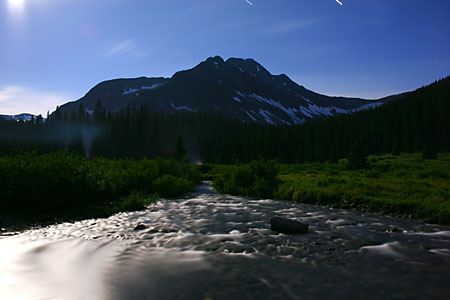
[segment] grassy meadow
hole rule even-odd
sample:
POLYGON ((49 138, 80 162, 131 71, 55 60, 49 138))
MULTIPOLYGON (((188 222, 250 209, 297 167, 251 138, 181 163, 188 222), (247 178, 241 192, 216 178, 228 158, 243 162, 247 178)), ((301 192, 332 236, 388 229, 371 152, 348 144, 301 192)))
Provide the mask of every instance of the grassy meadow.
POLYGON ((438 154, 437 159, 423 159, 423 153, 394 155, 389 154, 368 156, 368 168, 357 170, 349 170, 347 159, 342 159, 337 163, 285 164, 261 163, 267 170, 252 174, 252 165, 234 166, 218 166, 209 171, 214 181, 214 187, 221 192, 257 197, 263 196, 304 203, 363 210, 398 216, 417 218, 424 221, 450 225, 450 153, 444 153, 438 154), (264 193, 258 192, 258 182, 263 183, 259 189, 264 193), (274 182, 274 171, 278 181, 274 182), (264 180, 265 173, 269 176, 264 180), (269 186, 273 189, 267 192, 269 186), (249 184, 254 187, 249 189, 249 184))
POLYGON ((434 222, 444 224, 450 224, 450 153, 442 153, 434 160, 422 159, 422 153, 415 154, 385 155, 368 156, 369 168, 362 170, 347 170, 345 159, 336 164, 323 163, 298 165, 281 165, 279 178, 281 182, 274 195, 275 198, 307 203, 380 212, 384 214, 389 214, 417 218, 429 222, 434 222))

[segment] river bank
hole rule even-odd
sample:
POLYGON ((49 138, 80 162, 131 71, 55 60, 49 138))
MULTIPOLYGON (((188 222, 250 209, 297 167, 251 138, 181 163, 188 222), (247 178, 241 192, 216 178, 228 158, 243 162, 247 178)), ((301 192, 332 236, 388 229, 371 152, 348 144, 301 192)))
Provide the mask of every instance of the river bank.
POLYGON ((347 165, 347 159, 342 159, 335 163, 325 162, 321 163, 291 164, 257 163, 246 165, 222 166, 214 166, 210 172, 214 185, 219 191, 230 194, 279 199, 338 208, 343 208, 380 213, 393 216, 413 218, 428 222, 440 224, 450 224, 450 153, 440 153, 436 159, 423 159, 422 153, 394 155, 389 154, 369 156, 367 167, 357 170, 348 170, 347 165))

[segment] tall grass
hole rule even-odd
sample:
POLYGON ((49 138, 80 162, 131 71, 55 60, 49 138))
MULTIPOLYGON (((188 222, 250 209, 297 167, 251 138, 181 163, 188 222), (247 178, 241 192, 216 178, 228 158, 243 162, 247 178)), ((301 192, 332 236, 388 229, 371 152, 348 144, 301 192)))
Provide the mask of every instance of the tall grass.
POLYGON ((421 154, 403 154, 398 156, 388 155, 369 156, 369 167, 365 170, 350 170, 346 168, 347 163, 345 159, 336 164, 324 163, 319 164, 285 165, 280 166, 280 179, 282 183, 274 194, 276 198, 300 202, 346 208, 353 208, 418 218, 431 222, 450 224, 450 153, 439 154, 436 160, 423 159, 421 154))
POLYGON ((107 214, 123 210, 130 210, 141 209, 151 200, 161 197, 174 197, 183 195, 193 189, 197 182, 201 179, 201 175, 194 166, 178 162, 174 160, 152 159, 146 159, 138 161, 127 159, 114 160, 101 158, 90 160, 78 154, 66 151, 59 151, 54 153, 42 154, 23 152, 0 157, 0 208, 2 213, 9 212, 46 213, 69 212, 91 212, 95 211, 107 214))

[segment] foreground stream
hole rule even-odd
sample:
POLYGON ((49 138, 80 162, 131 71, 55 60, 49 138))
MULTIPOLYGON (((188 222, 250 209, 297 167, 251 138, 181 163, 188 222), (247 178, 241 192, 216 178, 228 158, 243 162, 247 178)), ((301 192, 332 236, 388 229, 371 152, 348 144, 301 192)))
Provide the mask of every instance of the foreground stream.
POLYGON ((277 299, 450 299, 450 228, 371 214, 270 200, 252 200, 213 193, 208 184, 204 182, 190 198, 158 202, 144 211, 118 214, 106 219, 87 220, 74 223, 65 223, 8 237, 0 237, 0 299, 277 299), (280 216, 299 220, 310 224, 309 233, 301 235, 286 235, 271 231, 269 221, 272 216, 280 216), (144 224, 146 229, 134 230, 137 224, 144 224))

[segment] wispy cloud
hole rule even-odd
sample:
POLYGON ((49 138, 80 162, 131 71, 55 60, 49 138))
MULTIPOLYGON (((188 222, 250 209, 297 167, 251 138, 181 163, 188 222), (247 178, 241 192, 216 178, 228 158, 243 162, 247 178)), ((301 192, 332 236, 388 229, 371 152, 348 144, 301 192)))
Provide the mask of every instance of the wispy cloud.
POLYGON ((248 0, 245 0, 249 5, 253 6, 253 3, 248 0))
POLYGON ((57 106, 66 103, 70 98, 66 95, 56 92, 38 90, 24 86, 12 85, 10 86, 0 87, 0 114, 8 114, 31 113, 37 115, 41 113, 44 117, 47 111, 53 112, 57 106))
POLYGON ((384 17, 388 17, 388 15, 384 9, 379 6, 377 6, 377 10, 380 14, 381 15, 384 17))
POLYGON ((435 29, 434 27, 430 26, 430 30, 436 34, 436 36, 440 37, 438 38, 443 38, 442 34, 435 29))
POLYGON ((273 24, 262 31, 263 34, 283 34, 295 31, 301 30, 319 25, 324 23, 325 19, 321 18, 309 18, 305 19, 301 19, 297 20, 285 21, 273 24))
POLYGON ((111 45, 107 51, 106 55, 111 56, 129 56, 137 58, 142 58, 148 55, 149 51, 143 48, 133 39, 125 39, 111 45))

